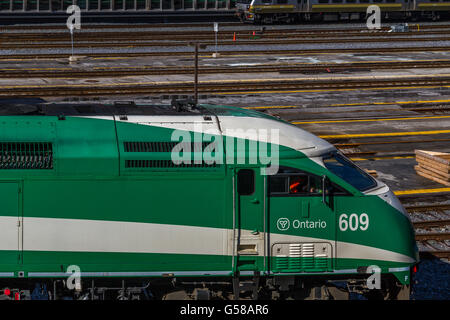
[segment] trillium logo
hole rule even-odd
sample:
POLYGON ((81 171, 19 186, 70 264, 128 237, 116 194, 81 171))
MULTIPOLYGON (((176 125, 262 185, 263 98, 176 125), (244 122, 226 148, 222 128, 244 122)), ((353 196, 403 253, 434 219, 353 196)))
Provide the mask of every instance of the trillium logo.
POLYGON ((290 223, 289 219, 285 218, 279 218, 277 222, 277 227, 280 231, 284 231, 290 228, 290 223))

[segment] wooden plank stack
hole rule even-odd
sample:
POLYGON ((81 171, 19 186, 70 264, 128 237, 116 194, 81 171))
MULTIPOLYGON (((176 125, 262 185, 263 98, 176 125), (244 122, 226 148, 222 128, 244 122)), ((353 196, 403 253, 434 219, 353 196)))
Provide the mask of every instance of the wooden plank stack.
POLYGON ((446 186, 450 186, 450 153, 435 152, 429 151, 419 150, 415 150, 416 160, 419 163, 415 167, 417 174, 442 184, 446 186))

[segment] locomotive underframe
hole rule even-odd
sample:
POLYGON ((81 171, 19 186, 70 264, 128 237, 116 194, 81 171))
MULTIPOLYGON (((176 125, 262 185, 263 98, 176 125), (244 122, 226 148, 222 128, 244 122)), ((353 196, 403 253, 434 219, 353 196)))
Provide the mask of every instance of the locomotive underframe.
POLYGON ((400 284, 393 274, 383 274, 381 278, 381 289, 368 289, 367 284, 367 275, 360 274, 350 276, 346 275, 326 276, 267 276, 261 277, 255 274, 255 276, 237 278, 229 277, 207 277, 197 278, 186 277, 146 278, 82 278, 80 290, 67 288, 67 278, 16 279, 12 280, 1 279, 0 284, 1 289, 0 300, 165 300, 233 300, 237 299, 252 300, 258 299, 263 300, 273 299, 278 300, 293 299, 316 300, 348 300, 352 294, 360 295, 368 299, 409 299, 410 286, 400 284), (5 294, 7 288, 10 294, 5 294))

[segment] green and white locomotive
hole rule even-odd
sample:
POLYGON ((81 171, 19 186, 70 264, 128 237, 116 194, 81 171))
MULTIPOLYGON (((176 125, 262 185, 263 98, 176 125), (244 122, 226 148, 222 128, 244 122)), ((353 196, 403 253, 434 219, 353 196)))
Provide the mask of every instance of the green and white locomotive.
POLYGON ((2 105, 0 109, 0 222, 0 297, 44 299, 74 298, 87 299, 113 298, 126 299, 149 297, 165 299, 244 298, 342 298, 353 292, 392 298, 409 297, 411 270, 418 261, 418 252, 413 228, 407 214, 388 186, 370 176, 346 158, 327 142, 293 125, 262 113, 233 107, 183 104, 149 106, 124 103, 110 105, 98 104, 42 104, 2 105), (380 275, 381 289, 370 290, 369 276, 380 275), (66 286, 73 280, 82 286, 69 291, 66 286))

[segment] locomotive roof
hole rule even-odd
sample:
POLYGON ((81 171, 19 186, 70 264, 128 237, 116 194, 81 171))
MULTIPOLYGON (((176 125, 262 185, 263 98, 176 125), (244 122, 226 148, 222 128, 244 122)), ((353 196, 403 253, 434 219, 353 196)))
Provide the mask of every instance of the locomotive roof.
POLYGON ((260 112, 234 107, 209 105, 205 104, 196 106, 188 103, 182 103, 167 105, 137 105, 131 101, 116 102, 112 104, 94 103, 47 103, 38 99, 32 99, 12 100, 11 99, 0 101, 0 115, 6 116, 9 115, 14 115, 18 116, 22 115, 63 116, 103 116, 120 115, 153 116, 178 116, 201 115, 232 116, 257 117, 277 119, 273 117, 260 112))
MULTIPOLYGON (((285 121, 264 113, 236 107, 210 105, 204 104, 195 106, 191 104, 153 105, 137 105, 132 102, 120 102, 111 104, 93 103, 47 103, 37 98, 23 101, 0 101, 0 116, 56 116, 107 117, 117 116, 117 120, 123 116, 127 116, 127 122, 145 122, 154 117, 161 118, 176 116, 183 118, 191 116, 203 116, 205 120, 213 121, 204 117, 217 117, 222 129, 233 129, 240 128, 244 130, 251 129, 279 129, 279 144, 303 152, 306 156, 314 157, 335 149, 330 143, 304 130, 285 121), (249 121, 249 118, 259 119, 257 122, 249 121)), ((155 121, 151 125, 178 128, 177 124, 172 125, 168 122, 159 123, 155 121)), ((241 133, 235 133, 237 138, 241 133)), ((244 134, 241 138, 247 138, 244 134)), ((196 131, 195 127, 190 129, 196 131)))

